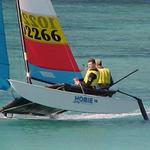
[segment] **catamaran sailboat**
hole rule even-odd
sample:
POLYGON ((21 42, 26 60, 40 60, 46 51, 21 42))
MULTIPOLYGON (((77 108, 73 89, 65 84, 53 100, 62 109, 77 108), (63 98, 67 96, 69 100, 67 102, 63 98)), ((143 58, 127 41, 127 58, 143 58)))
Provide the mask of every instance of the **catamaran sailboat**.
POLYGON ((2 42, 1 53, 2 58, 3 62, 0 62, 2 70, 6 74, 0 74, 1 78, 1 89, 7 89, 10 85, 19 96, 14 100, 10 103, 2 108, 1 112, 7 115, 7 113, 26 114, 41 115, 46 115, 57 114, 62 113, 66 111, 72 111, 92 113, 112 113, 110 114, 119 113, 126 113, 134 111, 140 109, 144 119, 147 120, 148 118, 142 100, 136 97, 118 90, 91 91, 87 89, 83 89, 82 87, 77 87, 73 85, 73 78, 82 78, 82 76, 78 66, 74 58, 66 38, 65 37, 55 11, 50 0, 16 0, 18 16, 22 41, 23 54, 25 62, 26 69, 27 83, 20 81, 9 79, 9 85, 8 83, 9 73, 8 66, 8 62, 4 36, 4 28, 2 25, 1 28, 2 36, 0 36, 2 42), (51 86, 44 86, 32 84, 32 80, 36 80, 45 83, 51 84, 51 86), (123 94, 131 98, 124 100, 119 98, 119 94, 123 94))

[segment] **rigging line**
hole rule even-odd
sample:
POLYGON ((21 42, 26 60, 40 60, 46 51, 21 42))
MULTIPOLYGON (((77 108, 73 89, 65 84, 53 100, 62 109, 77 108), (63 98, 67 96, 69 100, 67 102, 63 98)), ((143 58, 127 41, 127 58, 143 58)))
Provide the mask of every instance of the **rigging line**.
MULTIPOLYGON (((69 59, 73 68, 75 74, 77 74, 79 73, 75 71, 75 66, 74 66, 72 61, 70 57, 69 58, 69 54, 67 50, 67 46, 65 45, 64 44, 65 48, 65 49, 67 53, 69 59)), ((84 89, 81 83, 79 83, 79 85, 83 94, 85 94, 84 89)), ((70 48, 69 44, 68 45, 70 48)), ((68 43, 68 42, 67 41, 67 43, 68 43)), ((71 48, 70 49, 71 51, 71 48)), ((73 54, 72 53, 72 55, 73 55, 73 54)), ((76 61, 75 60, 75 62, 76 62, 76 61)))
MULTIPOLYGON (((67 46, 69 46, 69 49, 70 47, 67 39, 66 38, 62 28, 59 20, 57 15, 56 14, 55 10, 53 8, 55 15, 55 16, 60 26, 60 30, 62 31, 63 35, 62 37, 64 38, 61 39, 63 43, 66 43, 61 45, 65 46, 64 47, 68 57, 70 63, 72 67, 74 72, 75 72, 75 66, 74 66, 72 61, 69 56, 68 47, 67 46), (62 39, 65 38, 67 42, 66 42, 62 39), (68 45, 66 45, 66 44, 67 44, 68 45)), ((52 5, 53 6, 51 0, 48 1, 50 2, 49 7, 50 11, 53 7, 52 8, 50 6, 52 5)), ((71 50, 72 49, 70 49, 70 50, 71 50)))
POLYGON ((18 106, 16 106, 9 108, 8 108, 3 111, 10 111, 11 110, 21 108, 32 104, 34 103, 30 102, 29 103, 18 106))
MULTIPOLYGON (((70 62, 72 67, 75 74, 77 74, 79 73, 75 71, 75 65, 74 67, 73 62, 69 56, 68 47, 67 46, 68 44, 69 47, 71 52, 71 48, 69 45, 68 41, 67 39, 67 44, 66 46, 65 44, 64 46, 68 56, 70 62)), ((83 87, 81 83, 79 83, 79 85, 83 94, 85 94, 83 87)), ((65 38, 65 35, 64 36, 65 38)), ((63 42, 64 42, 64 41, 63 40, 63 42)), ((73 56, 73 53, 72 54, 73 56)), ((76 64, 76 61, 75 62, 76 64)))
POLYGON ((27 76, 26 74, 27 82, 31 84, 32 84, 31 79, 29 73, 29 67, 27 58, 26 49, 25 40, 23 28, 22 19, 21 13, 20 4, 19 0, 16 0, 16 6, 18 18, 18 21, 20 29, 20 34, 22 42, 22 48, 25 65, 26 71, 27 76))
MULTIPOLYGON (((70 49, 71 51, 71 47, 69 45, 68 41, 67 41, 67 45, 66 45, 64 45, 66 51, 70 62, 74 72, 77 74, 78 73, 74 70, 76 70, 74 65, 73 62, 69 56, 69 53, 67 49, 69 48, 66 46, 68 45, 70 49)), ((73 54, 72 53, 72 55, 73 55, 73 54)))
POLYGON ((65 47, 65 50, 67 54, 69 61, 72 67, 74 72, 76 73, 75 69, 76 71, 76 69, 74 65, 73 61, 69 56, 68 47, 72 54, 73 55, 72 51, 71 50, 71 48, 68 41, 65 36, 64 32, 63 31, 62 29, 63 34, 65 39, 66 39, 66 42, 64 41, 62 37, 63 44, 64 42, 65 44, 62 45, 65 47))
POLYGON ((119 82, 123 80, 134 73, 138 71, 140 69, 137 69, 129 73, 115 82, 109 87, 111 87, 119 82))
MULTIPOLYGON (((68 49, 69 46, 71 53, 72 51, 71 50, 71 46, 70 48, 69 43, 67 39, 67 45, 64 45, 66 51, 70 62, 72 67, 75 74, 77 74, 79 73, 75 71, 75 67, 73 63, 73 62, 69 56, 69 53, 67 49, 68 49), (67 48, 67 46, 68 46, 68 47, 67 48)), ((79 85, 83 94, 85 94, 84 89, 81 83, 79 83, 79 85)), ((75 58, 73 56, 75 63, 76 63, 75 58)), ((73 55, 73 53, 71 54, 73 55)), ((64 36, 65 38, 65 35, 64 36)))
MULTIPOLYGON (((63 36, 62 41, 62 42, 66 44, 62 44, 65 48, 65 50, 69 59, 69 60, 74 72, 75 72, 75 67, 73 62, 69 56, 68 48, 69 48, 72 54, 73 55, 72 51, 71 50, 71 48, 67 39, 64 32, 60 22, 59 19, 59 18, 56 14, 56 11, 55 14, 56 16, 55 16, 60 26, 60 28, 62 31, 63 36), (63 39, 63 38, 66 39, 66 43, 63 39)), ((51 5, 52 4, 51 0, 50 1, 51 5)), ((54 9, 54 11, 55 11, 55 10, 54 9)))
MULTIPOLYGON (((70 48, 69 44, 68 40, 67 40, 63 30, 60 23, 57 14, 56 16, 56 12, 55 11, 55 16, 60 26, 60 30, 62 30, 62 38, 63 36, 62 41, 64 44, 62 44, 64 47, 67 55, 70 63, 72 67, 75 74, 79 73, 75 71, 76 69, 74 65, 73 61, 75 61, 76 64, 76 62, 74 56, 73 57, 74 60, 73 60, 69 57, 68 47, 69 49, 70 50, 72 55, 73 55, 72 51, 71 50, 71 46, 70 48), (66 39, 66 43, 63 39, 63 38, 66 39)), ((84 95, 85 93, 83 87, 80 83, 79 85, 83 93, 84 95)), ((51 0, 50 0, 50 4, 52 4, 51 0)))
POLYGON ((83 94, 85 94, 83 87, 81 83, 79 83, 79 85, 81 88, 83 94))
POLYGON ((125 95, 135 99, 138 103, 141 113, 144 119, 145 120, 149 120, 147 113, 144 107, 142 99, 139 98, 135 96, 124 92, 119 90, 117 90, 117 92, 125 95))
MULTIPOLYGON (((53 1, 49 0, 50 3, 49 8, 51 10, 53 8, 55 15, 56 18, 60 26, 60 30, 62 30, 62 32, 63 36, 61 37, 64 37, 61 39, 63 43, 64 43, 66 44, 62 44, 64 47, 68 57, 70 63, 72 67, 74 72, 77 73, 75 71, 75 67, 73 63, 73 62, 69 56, 68 47, 70 48, 70 52, 71 50, 71 49, 69 45, 68 40, 66 38, 64 33, 61 25, 57 15, 56 14, 56 13, 53 7, 52 2, 53 1), (62 39, 64 38, 65 39, 66 39, 66 42, 62 39), (52 8, 50 7, 52 4, 52 8)), ((72 53, 72 55, 73 55, 73 54, 72 53)))
POLYGON ((13 88, 11 88, 10 91, 11 94, 14 99, 16 98, 13 92, 13 88))
MULTIPOLYGON (((63 43, 66 43, 64 44, 63 45, 65 48, 65 50, 69 59, 69 60, 74 72, 76 73, 75 68, 75 67, 72 60, 69 56, 68 47, 72 54, 73 55, 72 51, 71 50, 71 48, 69 44, 68 40, 65 35, 63 31, 63 28, 62 30, 63 34, 65 39, 66 39, 66 42, 62 39, 63 43)), ((60 24, 60 26, 61 26, 61 25, 60 24)))

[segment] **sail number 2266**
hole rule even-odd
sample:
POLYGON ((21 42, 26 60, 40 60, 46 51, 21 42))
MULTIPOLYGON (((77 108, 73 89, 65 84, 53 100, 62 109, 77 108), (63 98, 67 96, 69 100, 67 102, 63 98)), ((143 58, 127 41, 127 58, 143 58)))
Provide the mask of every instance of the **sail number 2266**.
POLYGON ((37 40, 51 41, 52 40, 57 42, 61 41, 61 37, 57 34, 57 30, 53 30, 49 33, 47 30, 47 29, 38 30, 38 28, 32 27, 30 27, 26 25, 25 27, 24 25, 24 33, 27 37, 37 40))
POLYGON ((28 37, 29 38, 36 40, 44 41, 49 42, 59 42, 63 39, 61 39, 62 31, 61 33, 61 28, 57 20, 58 19, 54 17, 44 16, 40 16, 28 13, 29 12, 22 12, 22 17, 23 29, 24 35, 28 37))

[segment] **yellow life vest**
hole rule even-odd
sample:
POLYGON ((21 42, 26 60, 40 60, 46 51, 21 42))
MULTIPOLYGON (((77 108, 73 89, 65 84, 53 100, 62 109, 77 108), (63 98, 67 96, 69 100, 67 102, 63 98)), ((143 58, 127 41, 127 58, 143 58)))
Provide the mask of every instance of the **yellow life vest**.
POLYGON ((94 70, 88 69, 84 78, 84 82, 87 83, 88 82, 88 78, 90 73, 94 73, 95 74, 97 78, 93 80, 92 84, 90 85, 93 86, 97 85, 99 77, 99 71, 97 70, 98 71, 94 70))
POLYGON ((110 70, 107 68, 100 68, 99 70, 98 68, 99 74, 98 84, 107 85, 105 84, 110 84, 111 80, 110 82, 111 75, 110 70))

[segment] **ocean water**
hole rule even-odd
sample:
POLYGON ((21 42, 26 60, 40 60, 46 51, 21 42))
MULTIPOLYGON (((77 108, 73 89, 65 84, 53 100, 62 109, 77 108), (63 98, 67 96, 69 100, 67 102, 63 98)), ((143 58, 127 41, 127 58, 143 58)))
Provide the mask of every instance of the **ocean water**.
MULTIPOLYGON (((80 67, 85 64, 89 57, 102 58, 104 65, 110 68, 115 82, 116 81, 138 67, 139 71, 121 82, 114 86, 115 89, 119 89, 141 98, 150 117, 150 49, 150 0, 65 0, 53 0, 53 4, 62 26, 72 49, 74 55, 80 67)), ((5 150, 89 150, 149 150, 150 144, 150 121, 144 121, 139 112, 119 115, 90 114, 68 112, 68 113, 60 115, 56 120, 51 120, 44 118, 38 118, 30 119, 25 117, 24 119, 7 119, 0 115, 0 149, 5 150)), ((15 1, 11 0, 1 0, 3 5, 5 27, 10 64, 10 70, 11 78, 25 81, 24 63, 22 59, 22 55, 19 31, 15 7, 15 1)), ((5 92, 0 92, 0 107, 2 107, 12 99, 11 91, 5 92)))

